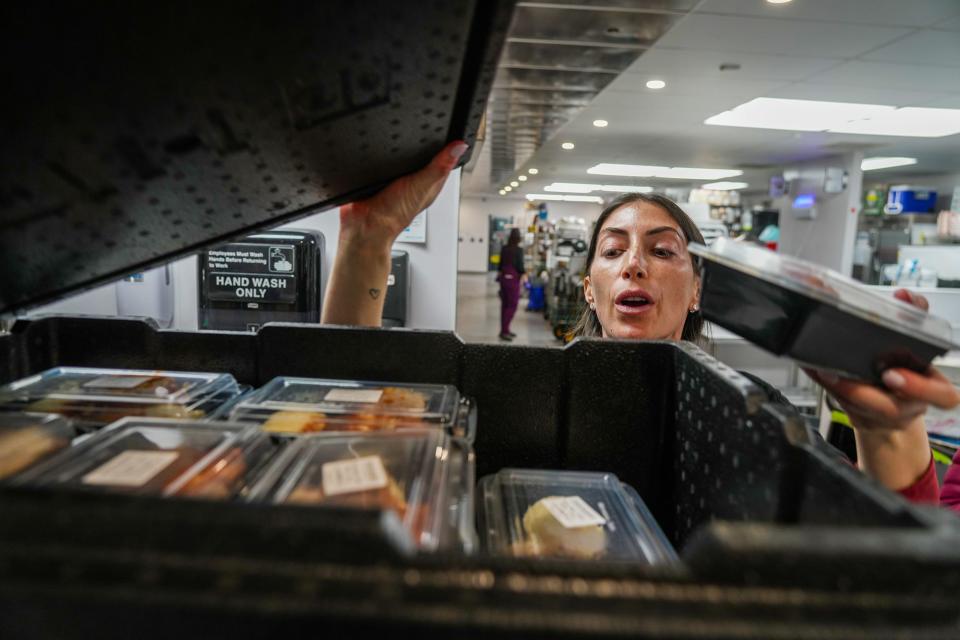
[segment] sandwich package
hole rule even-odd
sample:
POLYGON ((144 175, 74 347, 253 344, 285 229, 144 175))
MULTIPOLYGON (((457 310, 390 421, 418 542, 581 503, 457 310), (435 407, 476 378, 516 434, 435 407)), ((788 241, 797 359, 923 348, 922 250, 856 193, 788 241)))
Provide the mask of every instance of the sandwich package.
POLYGON ((640 562, 647 565, 676 561, 676 554, 639 496, 621 484, 615 475, 608 473, 505 469, 482 480, 479 490, 482 509, 479 526, 485 550, 492 555, 520 557, 640 562))

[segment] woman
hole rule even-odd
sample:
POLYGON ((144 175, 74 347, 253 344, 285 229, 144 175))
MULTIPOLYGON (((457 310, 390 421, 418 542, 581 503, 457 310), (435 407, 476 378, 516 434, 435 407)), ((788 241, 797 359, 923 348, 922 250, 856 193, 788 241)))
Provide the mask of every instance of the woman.
MULTIPOLYGON (((615 200, 599 217, 589 247, 584 293, 588 307, 576 333, 613 338, 699 340, 703 322, 699 312, 700 278, 686 244, 703 240, 695 226, 678 206, 662 197, 631 193, 615 200)), ((889 369, 882 375, 885 389, 815 371, 807 372, 844 407, 856 431, 859 468, 888 487, 915 501, 937 502, 938 488, 923 419, 928 404, 948 409, 960 405, 960 393, 933 367, 923 375, 904 369, 889 369)), ((340 245, 328 287, 322 322, 379 326, 392 242, 419 212, 431 203, 467 146, 457 141, 441 151, 425 169, 399 179, 371 198, 341 207, 340 245)), ((955 495, 960 487, 960 465, 954 465, 948 474, 944 492, 955 495)), ((924 308, 926 301, 899 290, 897 296, 924 308)))
POLYGON ((525 278, 523 250, 520 246, 521 234, 519 229, 513 228, 510 232, 507 244, 503 247, 500 257, 498 281, 500 285, 499 295, 501 300, 501 327, 499 335, 500 340, 510 341, 516 336, 510 330, 510 325, 518 306, 521 286, 525 278))

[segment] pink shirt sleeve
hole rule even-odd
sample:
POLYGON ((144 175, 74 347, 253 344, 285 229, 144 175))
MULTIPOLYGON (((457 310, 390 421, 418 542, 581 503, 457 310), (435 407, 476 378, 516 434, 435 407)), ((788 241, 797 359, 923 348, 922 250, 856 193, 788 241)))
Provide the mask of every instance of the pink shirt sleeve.
POLYGON ((960 511, 960 451, 954 457, 944 479, 944 483, 940 498, 940 504, 953 510, 960 511))
MULTIPOLYGON (((927 469, 921 477, 911 485, 897 492, 910 501, 915 503, 930 504, 937 504, 942 500, 934 462, 932 455, 927 469)), ((960 472, 954 464, 949 471, 957 471, 954 481, 954 487, 957 503, 960 504, 960 472)), ((947 490, 946 483, 943 491, 947 490)), ((949 482, 949 473, 946 481, 949 482)))

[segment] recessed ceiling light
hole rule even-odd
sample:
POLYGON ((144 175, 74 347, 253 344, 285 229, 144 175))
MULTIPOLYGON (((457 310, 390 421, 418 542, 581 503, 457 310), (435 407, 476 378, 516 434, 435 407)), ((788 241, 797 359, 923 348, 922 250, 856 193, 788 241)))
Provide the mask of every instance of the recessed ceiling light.
POLYGON ((639 177, 655 177, 673 179, 702 180, 717 180, 742 175, 742 170, 686 167, 667 167, 659 166, 601 163, 587 169, 587 174, 639 177))
POLYGON ((517 181, 513 181, 509 183, 511 187, 519 187, 519 182, 517 181))
POLYGON ((603 128, 608 126, 609 122, 606 120, 600 119, 598 119, 593 121, 593 126, 600 128, 603 128))
POLYGON ((571 142, 565 142, 561 144, 562 149, 567 150, 571 150, 575 148, 575 144, 571 142))
POLYGON ((861 170, 866 171, 882 169, 902 166, 913 165, 917 163, 917 159, 906 157, 872 157, 870 158, 864 158, 861 163, 861 170))
POLYGON ((503 196, 506 195, 506 191, 502 189, 499 191, 499 195, 503 196))
POLYGON ((770 4, 786 4, 792 1, 793 0, 765 0, 770 4))
POLYGON ((555 182, 550 185, 543 188, 545 191, 575 193, 589 193, 595 190, 599 190, 603 186, 599 184, 577 183, 573 183, 555 182))
POLYGON ((527 194, 526 199, 533 201, 537 200, 554 201, 585 202, 590 202, 599 204, 603 204, 603 200, 600 196, 577 195, 542 194, 541 194, 527 194))
POLYGON ((655 90, 664 88, 666 85, 665 81, 661 80, 650 80, 646 82, 646 87, 650 89, 655 89, 655 90))
POLYGON ((532 168, 528 169, 528 171, 529 174, 534 175, 538 174, 539 172, 537 168, 532 168))
POLYGON ((521 175, 517 177, 520 182, 524 182, 528 180, 527 176, 523 175, 521 175))
POLYGON ((508 192, 512 191, 512 187, 510 186, 505 186, 503 190, 507 192, 508 192))
POLYGON ((721 182, 716 182, 704 184, 700 187, 703 189, 714 190, 738 190, 747 188, 750 184, 743 182, 737 182, 719 181, 721 182))
POLYGON ((960 109, 944 109, 909 107, 898 108, 887 105, 767 98, 757 98, 732 109, 710 117, 703 122, 710 125, 786 130, 914 137, 942 137, 960 133, 960 109))

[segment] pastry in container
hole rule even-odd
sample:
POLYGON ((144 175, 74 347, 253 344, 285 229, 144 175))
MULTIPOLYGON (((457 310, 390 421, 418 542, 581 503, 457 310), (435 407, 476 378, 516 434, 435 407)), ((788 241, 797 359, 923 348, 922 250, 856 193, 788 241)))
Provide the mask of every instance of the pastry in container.
POLYGON ((214 499, 228 499, 241 494, 275 451, 276 446, 267 435, 247 425, 129 417, 106 427, 51 461, 22 476, 22 483, 38 486, 144 495, 177 496, 214 499))
POLYGON ((882 371, 891 367, 902 367, 921 372, 926 370, 934 358, 956 348, 949 322, 896 299, 888 292, 875 291, 839 273, 800 259, 775 253, 762 247, 721 238, 708 247, 692 243, 688 250, 701 260, 702 292, 700 304, 704 317, 776 355, 785 355, 803 364, 880 384, 882 371))
POLYGON ((436 549, 447 517, 446 498, 448 478, 449 437, 440 429, 410 429, 392 432, 352 433, 328 433, 295 438, 268 468, 250 494, 250 500, 308 507, 331 507, 385 510, 394 512, 416 545, 423 549, 436 549))
POLYGON ((234 377, 229 374, 73 367, 57 367, 17 381, 0 388, 0 407, 35 412, 55 413, 70 417, 79 427, 98 428, 127 416, 156 417, 198 420, 216 418, 223 406, 242 392, 234 377))
POLYGON ((239 402, 231 411, 231 420, 257 422, 267 432, 300 434, 335 431, 370 432, 413 428, 418 429, 433 425, 445 428, 451 435, 472 440, 475 429, 476 412, 469 400, 462 398, 455 387, 447 385, 405 384, 303 378, 277 377, 239 402))
POLYGON ((491 554, 518 557, 641 562, 651 564, 675 561, 676 555, 657 523, 635 493, 628 492, 613 473, 506 469, 483 479, 480 485, 481 531, 486 551, 491 554))
POLYGON ((0 481, 8 481, 67 448, 76 434, 73 425, 62 416, 51 414, 38 414, 18 412, 0 412, 0 481))

